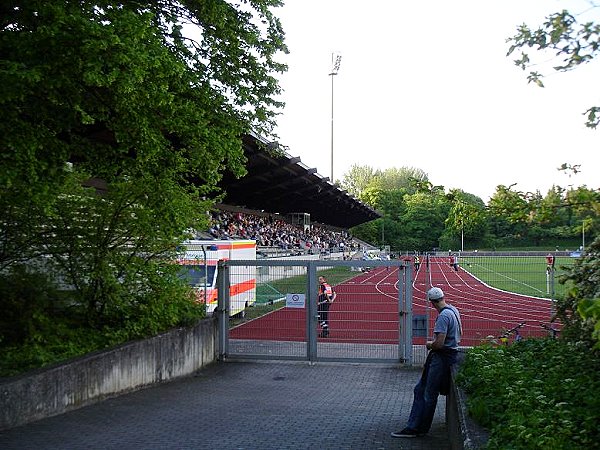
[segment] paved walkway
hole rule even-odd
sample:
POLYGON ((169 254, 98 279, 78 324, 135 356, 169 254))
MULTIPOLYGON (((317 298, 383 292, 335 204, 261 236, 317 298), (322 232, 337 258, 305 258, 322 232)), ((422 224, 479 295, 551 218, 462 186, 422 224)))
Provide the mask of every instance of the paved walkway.
POLYGON ((421 372, 417 369, 368 364, 301 363, 285 362, 229 362, 211 365, 191 377, 128 394, 71 412, 0 433, 0 448, 7 450, 29 449, 60 450, 96 449, 143 450, 164 449, 425 449, 445 450, 450 448, 444 422, 445 398, 441 397, 430 435, 422 438, 400 439, 390 438, 390 432, 404 426, 412 401, 412 390, 421 372))

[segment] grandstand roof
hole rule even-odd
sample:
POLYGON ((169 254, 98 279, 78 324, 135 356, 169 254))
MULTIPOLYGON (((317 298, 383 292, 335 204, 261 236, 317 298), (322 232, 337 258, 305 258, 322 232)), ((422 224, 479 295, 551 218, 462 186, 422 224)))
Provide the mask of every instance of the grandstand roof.
POLYGON ((310 168, 303 164, 299 157, 292 157, 278 145, 264 140, 254 135, 245 135, 243 141, 245 155, 248 159, 246 176, 236 179, 232 173, 225 173, 220 185, 226 195, 222 203, 273 213, 310 213, 311 221, 346 229, 382 217, 379 213, 333 184, 328 178, 319 174, 315 168, 310 168))

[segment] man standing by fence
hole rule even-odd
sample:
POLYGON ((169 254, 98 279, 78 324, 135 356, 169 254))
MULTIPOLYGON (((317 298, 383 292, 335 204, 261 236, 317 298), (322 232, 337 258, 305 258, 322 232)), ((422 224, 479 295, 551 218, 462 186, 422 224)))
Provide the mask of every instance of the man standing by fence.
POLYGON ((460 315, 455 307, 445 302, 443 291, 437 287, 432 287, 427 293, 427 298, 439 313, 434 326, 434 340, 426 342, 426 347, 430 351, 426 360, 421 377, 414 389, 414 397, 412 407, 406 427, 400 431, 391 433, 392 437, 409 438, 426 435, 430 430, 440 393, 446 395, 449 390, 452 365, 456 363, 462 330, 460 315))
POLYGON ((336 297, 336 294, 323 276, 319 276, 318 281, 319 281, 318 302, 318 312, 321 329, 320 337, 328 338, 329 332, 329 323, 328 319, 329 309, 336 297))

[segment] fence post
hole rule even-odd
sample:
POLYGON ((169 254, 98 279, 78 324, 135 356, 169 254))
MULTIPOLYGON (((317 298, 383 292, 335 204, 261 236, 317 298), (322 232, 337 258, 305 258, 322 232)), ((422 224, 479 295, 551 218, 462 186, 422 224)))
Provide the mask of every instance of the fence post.
MULTIPOLYGON (((426 293, 432 286, 431 278, 432 280, 430 265, 430 255, 431 254, 427 253, 427 268, 426 277, 427 283, 425 289, 426 293)), ((425 307, 425 333, 426 339, 430 334, 430 309, 427 304, 425 307)))
POLYGON ((403 262, 398 268, 398 348, 400 355, 400 359, 402 363, 406 363, 406 343, 404 338, 405 324, 405 263, 403 262))
POLYGON ((217 313, 219 332, 219 352, 218 359, 222 361, 225 359, 229 351, 229 335, 229 312, 230 294, 229 290, 230 284, 230 267, 223 261, 219 261, 218 264, 217 280, 218 300, 217 309, 214 311, 217 313))
POLYGON ((317 285, 316 264, 312 262, 308 262, 307 267, 307 310, 306 324, 307 328, 306 333, 308 341, 307 344, 307 360, 312 363, 317 360, 317 324, 318 320, 317 303, 317 285))
POLYGON ((550 291, 552 310, 552 312, 553 316, 556 312, 555 283, 555 270, 553 266, 550 271, 550 291))
POLYGON ((405 321, 403 341, 404 341, 404 354, 403 356, 405 364, 412 365, 413 361, 412 354, 412 323, 413 318, 412 305, 412 297, 413 293, 412 284, 412 264, 407 261, 404 271, 404 277, 405 279, 403 289, 404 287, 404 315, 405 321))

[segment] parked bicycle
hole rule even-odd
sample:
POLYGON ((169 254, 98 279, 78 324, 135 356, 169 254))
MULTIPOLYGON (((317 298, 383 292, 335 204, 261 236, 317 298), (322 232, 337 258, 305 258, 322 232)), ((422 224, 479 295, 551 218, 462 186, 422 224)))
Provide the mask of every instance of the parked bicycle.
POLYGON ((558 338, 558 335, 560 331, 559 329, 553 327, 553 326, 540 322, 540 326, 549 332, 550 336, 554 339, 558 338))
POLYGON ((500 335, 496 336, 491 335, 486 338, 487 342, 495 346, 505 345, 509 345, 510 341, 510 336, 514 334, 514 342, 521 341, 523 337, 520 332, 520 329, 526 325, 525 321, 509 329, 505 329, 500 335))
POLYGON ((503 345, 508 345, 511 334, 514 334, 514 342, 518 342, 522 340, 522 336, 520 333, 520 329, 526 325, 525 321, 505 331, 498 338, 503 345))

